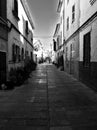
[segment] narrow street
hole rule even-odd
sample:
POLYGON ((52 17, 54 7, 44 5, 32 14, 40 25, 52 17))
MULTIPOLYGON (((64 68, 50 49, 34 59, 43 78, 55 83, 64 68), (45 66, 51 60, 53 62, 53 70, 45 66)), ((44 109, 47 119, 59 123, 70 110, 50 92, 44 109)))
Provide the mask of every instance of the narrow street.
POLYGON ((29 79, 20 87, 18 87, 13 90, 4 91, 0 91, 0 130, 97 130, 97 93, 88 87, 84 85, 75 79, 68 75, 63 71, 58 70, 54 65, 48 64, 42 64, 38 65, 37 70, 32 72, 29 79))

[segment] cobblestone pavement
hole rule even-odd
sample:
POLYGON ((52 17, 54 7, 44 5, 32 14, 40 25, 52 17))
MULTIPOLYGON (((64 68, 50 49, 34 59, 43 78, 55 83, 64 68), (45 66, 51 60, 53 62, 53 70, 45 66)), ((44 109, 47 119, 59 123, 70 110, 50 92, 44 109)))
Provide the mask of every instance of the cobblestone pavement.
POLYGON ((48 64, 42 64, 37 67, 37 70, 32 72, 29 79, 20 87, 18 87, 11 91, 0 91, 0 130, 97 130, 97 93, 92 90, 88 87, 78 81, 71 76, 67 75, 65 72, 58 70, 55 66, 48 64))

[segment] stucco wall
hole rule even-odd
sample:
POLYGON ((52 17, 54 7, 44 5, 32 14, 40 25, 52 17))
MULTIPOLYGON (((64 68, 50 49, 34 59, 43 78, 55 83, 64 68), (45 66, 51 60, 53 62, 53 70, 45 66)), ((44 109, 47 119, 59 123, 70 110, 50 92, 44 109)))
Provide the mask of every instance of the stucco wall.
POLYGON ((95 20, 90 23, 89 24, 89 25, 84 28, 80 31, 80 61, 83 61, 83 38, 86 33, 91 32, 91 42, 90 40, 91 44, 91 62, 97 62, 97 17, 95 20))
POLYGON ((0 51, 5 51, 6 53, 7 49, 7 28, 5 26, 1 25, 0 26, 0 51))
POLYGON ((79 64, 80 78, 81 80, 89 84, 93 84, 95 87, 97 84, 97 18, 96 18, 93 20, 80 31, 80 60, 79 64), (90 52, 90 66, 86 68, 83 64, 83 41, 84 35, 88 33, 89 31, 90 33, 90 49, 91 47, 90 52))
MULTIPOLYGON (((12 45, 14 44, 19 46, 20 47, 20 51, 21 53, 21 49, 24 48, 24 56, 25 54, 25 50, 28 51, 29 55, 29 57, 30 55, 31 57, 30 52, 33 52, 33 49, 31 45, 29 45, 34 43, 32 42, 31 41, 31 35, 33 39, 33 27, 31 25, 26 13, 22 4, 20 0, 18 0, 18 13, 19 21, 16 19, 12 12, 12 11, 14 7, 14 0, 8 0, 7 5, 7 19, 11 21, 12 24, 14 25, 11 29, 8 33, 8 70, 9 72, 10 68, 21 66, 23 65, 23 61, 18 62, 14 63, 13 64, 12 57, 12 45), (28 21, 28 27, 30 31, 31 33, 32 31, 32 36, 30 32, 28 35, 28 37, 25 32, 26 26, 26 21, 28 21), (17 31, 14 27, 14 26, 17 28, 17 31), (28 43, 27 41, 28 39, 28 43)), ((25 59, 25 56, 24 57, 25 59)))
POLYGON ((64 33, 65 37, 66 41, 79 27, 79 0, 70 0, 68 4, 67 5, 67 0, 65 2, 65 35, 64 33), (75 5, 75 20, 72 24, 72 6, 75 5), (69 16, 69 30, 67 30, 67 19, 69 16))
POLYGON ((83 0, 85 1, 81 0, 80 1, 80 26, 92 16, 97 10, 97 1, 95 1, 93 5, 90 4, 90 0, 83 0))
POLYGON ((78 33, 75 37, 71 37, 73 38, 67 42, 65 48, 65 53, 64 57, 65 55, 64 60, 65 60, 64 63, 64 67, 65 71, 66 71, 71 74, 75 77, 78 78, 79 76, 79 67, 78 69, 79 64, 78 66, 79 60, 79 35, 78 33), (71 43, 72 45, 72 53, 70 49, 71 47, 71 43), (67 55, 66 52, 66 48, 68 48, 67 55), (67 56, 67 62, 66 59, 66 54, 67 56))
POLYGON ((3 39, 0 38, 0 51, 6 52, 7 50, 7 41, 3 39))

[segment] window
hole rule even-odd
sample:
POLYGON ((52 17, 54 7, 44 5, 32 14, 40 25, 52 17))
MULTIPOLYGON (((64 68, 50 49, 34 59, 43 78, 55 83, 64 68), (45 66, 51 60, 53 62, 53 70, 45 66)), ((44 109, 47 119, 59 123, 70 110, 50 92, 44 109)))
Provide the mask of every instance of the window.
POLYGON ((31 30, 31 43, 33 43, 33 34, 31 30))
POLYGON ((30 51, 31 55, 31 59, 33 59, 33 53, 31 52, 30 51))
POLYGON ((18 13, 18 4, 17 0, 14 0, 14 5, 13 14, 17 19, 18 20, 19 20, 18 13))
POLYGON ((1 17, 6 20, 6 13, 7 15, 6 10, 6 0, 0 0, 0 17, 1 17))
POLYGON ((75 20, 75 5, 73 5, 72 8, 72 24, 75 20))
POLYGON ((29 33, 28 28, 28 21, 26 19, 26 24, 25 31, 27 35, 29 33))
POLYGON ((69 28, 69 16, 67 19, 67 31, 69 28))
POLYGON ((15 44, 13 44, 12 47, 12 61, 15 62, 16 60, 16 53, 15 44))
POLYGON ((14 44, 12 46, 12 61, 15 62, 19 62, 20 60, 20 47, 14 44))
POLYGON ((67 0, 67 5, 69 2, 69 0, 67 0))
POLYGON ((14 0, 14 10, 17 14, 18 16, 18 4, 17 0, 14 0))
POLYGON ((24 48, 22 48, 21 51, 21 60, 24 60, 24 48))
POLYGON ((17 62, 20 61, 20 48, 17 44, 16 46, 16 60, 17 62))
POLYGON ((90 32, 88 32, 88 33, 84 35, 84 40, 83 53, 83 65, 87 67, 90 66, 90 49, 91 51, 90 44, 90 32))
POLYGON ((53 50, 56 51, 56 42, 53 38, 53 50))

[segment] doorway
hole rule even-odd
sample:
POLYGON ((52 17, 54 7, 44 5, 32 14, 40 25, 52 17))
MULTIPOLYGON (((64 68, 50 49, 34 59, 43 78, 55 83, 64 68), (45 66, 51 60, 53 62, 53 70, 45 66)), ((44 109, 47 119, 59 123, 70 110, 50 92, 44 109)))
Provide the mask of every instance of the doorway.
POLYGON ((4 83, 6 80, 6 52, 1 52, 0 50, 0 84, 4 83))
POLYGON ((86 72, 84 72, 86 80, 90 80, 91 64, 91 34, 89 31, 88 33, 84 35, 84 39, 82 40, 84 40, 83 51, 83 61, 84 71, 86 72))

